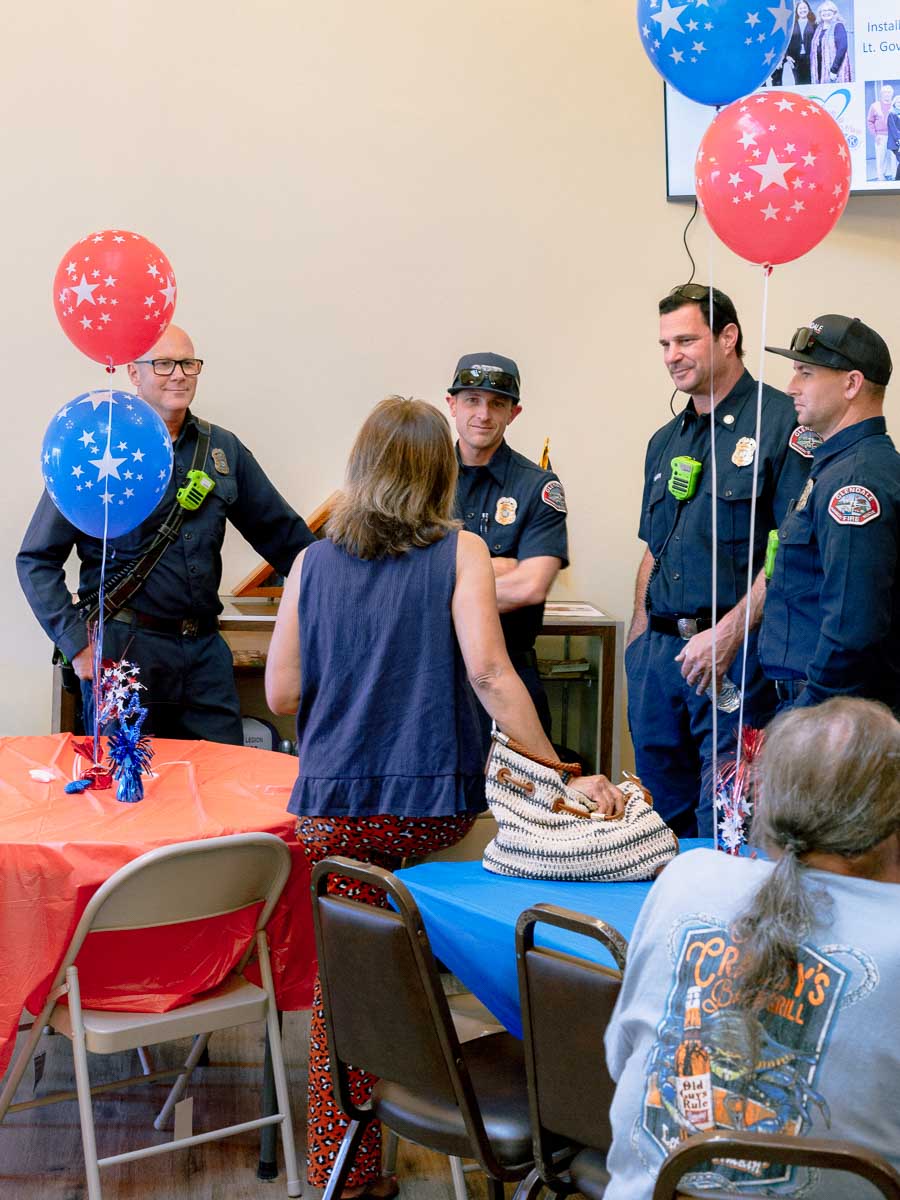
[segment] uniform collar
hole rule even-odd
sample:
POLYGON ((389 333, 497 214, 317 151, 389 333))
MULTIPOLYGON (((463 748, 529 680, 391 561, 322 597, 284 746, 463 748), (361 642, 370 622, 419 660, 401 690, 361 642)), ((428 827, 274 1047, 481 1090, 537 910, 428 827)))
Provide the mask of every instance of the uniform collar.
POLYGON ((812 469, 818 469, 826 462, 845 451, 863 439, 873 436, 887 434, 886 421, 882 415, 863 420, 841 430, 825 441, 813 451, 813 460, 812 469))
MULTIPOLYGON (((745 368, 741 375, 729 393, 715 405, 714 411, 716 424, 727 431, 733 431, 745 406, 755 396, 756 382, 745 368), (723 419, 727 415, 734 419, 727 422, 723 419)), ((691 397, 681 415, 681 427, 682 433, 693 421, 702 420, 708 422, 708 414, 698 414, 691 397)))
POLYGON ((459 453, 459 443, 457 442, 455 448, 459 467, 461 472, 475 472, 479 470, 487 471, 497 483, 502 485, 506 476, 506 469, 512 452, 504 439, 499 446, 487 464, 479 466, 470 466, 463 463, 459 453))

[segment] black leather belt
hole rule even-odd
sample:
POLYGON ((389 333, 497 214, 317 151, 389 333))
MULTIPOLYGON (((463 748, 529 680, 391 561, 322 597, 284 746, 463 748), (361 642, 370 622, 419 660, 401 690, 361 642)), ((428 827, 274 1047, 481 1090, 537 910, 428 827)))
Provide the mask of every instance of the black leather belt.
POLYGON ((651 630, 677 636, 687 641, 696 634, 712 628, 714 621, 711 615, 689 616, 674 614, 659 614, 651 612, 649 616, 649 626, 651 630))
POLYGON ((794 702, 801 696, 807 685, 807 680, 804 678, 796 679, 775 679, 774 683, 777 697, 780 702, 794 702))
POLYGON ((116 621, 157 632, 184 637, 194 637, 205 636, 216 631, 218 627, 218 619, 214 617, 193 617, 182 619, 174 619, 160 618, 131 608, 121 608, 111 618, 116 621))

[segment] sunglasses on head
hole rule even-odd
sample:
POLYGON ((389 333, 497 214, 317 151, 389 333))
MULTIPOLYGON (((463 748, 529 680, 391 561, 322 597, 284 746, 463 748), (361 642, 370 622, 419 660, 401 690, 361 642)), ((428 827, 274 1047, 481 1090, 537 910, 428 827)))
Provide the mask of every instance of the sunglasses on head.
POLYGON ((795 332, 791 341, 790 349, 800 353, 809 353, 817 345, 840 358, 848 364, 848 369, 856 369, 845 355, 822 339, 818 333, 809 327, 799 327, 795 332))
POLYGON ((675 287, 671 289, 669 296, 689 300, 694 302, 709 299, 710 291, 709 287, 701 284, 693 283, 686 283, 675 287))
POLYGON ((518 395, 519 391, 519 381, 517 377, 499 368, 475 366, 458 370, 454 386, 477 388, 487 386, 518 395))

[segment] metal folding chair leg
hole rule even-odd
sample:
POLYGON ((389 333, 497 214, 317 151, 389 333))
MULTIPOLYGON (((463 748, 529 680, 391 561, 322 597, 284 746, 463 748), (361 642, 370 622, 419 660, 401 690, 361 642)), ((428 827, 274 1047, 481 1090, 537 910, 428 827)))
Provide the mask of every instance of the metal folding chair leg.
POLYGON ((88 1195, 88 1200, 102 1200, 93 1116, 84 1026, 80 1002, 80 992, 77 969, 72 965, 67 972, 72 1032, 72 1048, 76 1081, 88 1195))
POLYGON ((393 1131, 384 1126, 382 1144, 382 1170, 384 1174, 391 1175, 396 1173, 399 1136, 393 1131))
POLYGON ((183 1096, 193 1071, 206 1047, 210 1034, 196 1035, 183 1069, 174 1082, 167 1097, 163 1107, 153 1123, 155 1130, 161 1130, 166 1127, 172 1115, 175 1106, 183 1096))
POLYGON ((468 1196, 465 1178, 463 1163, 460 1158, 450 1156, 449 1160, 455 1200, 467 1200, 468 1196))
POLYGON ((333 1169, 323 1196, 321 1200, 335 1200, 342 1192, 364 1134, 370 1122, 351 1121, 344 1136, 341 1146, 336 1157, 333 1169))

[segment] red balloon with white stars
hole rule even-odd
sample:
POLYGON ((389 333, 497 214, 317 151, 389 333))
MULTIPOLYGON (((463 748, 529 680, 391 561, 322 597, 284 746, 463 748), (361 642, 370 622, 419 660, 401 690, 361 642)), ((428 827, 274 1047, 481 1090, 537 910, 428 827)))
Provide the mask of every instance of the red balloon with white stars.
POLYGON ((847 142, 837 122, 821 104, 792 92, 768 90, 763 94, 753 94, 729 104, 713 119, 700 144, 695 165, 696 195, 714 233, 737 254, 754 263, 773 265, 788 262, 810 251, 830 232, 846 206, 850 188, 851 164, 847 142))
POLYGON ((141 235, 124 230, 104 230, 87 236, 72 247, 63 258, 54 278, 53 297, 56 315, 64 332, 73 344, 88 357, 109 367, 130 362, 142 355, 157 342, 173 317, 177 292, 174 272, 165 254, 155 245, 141 235))

